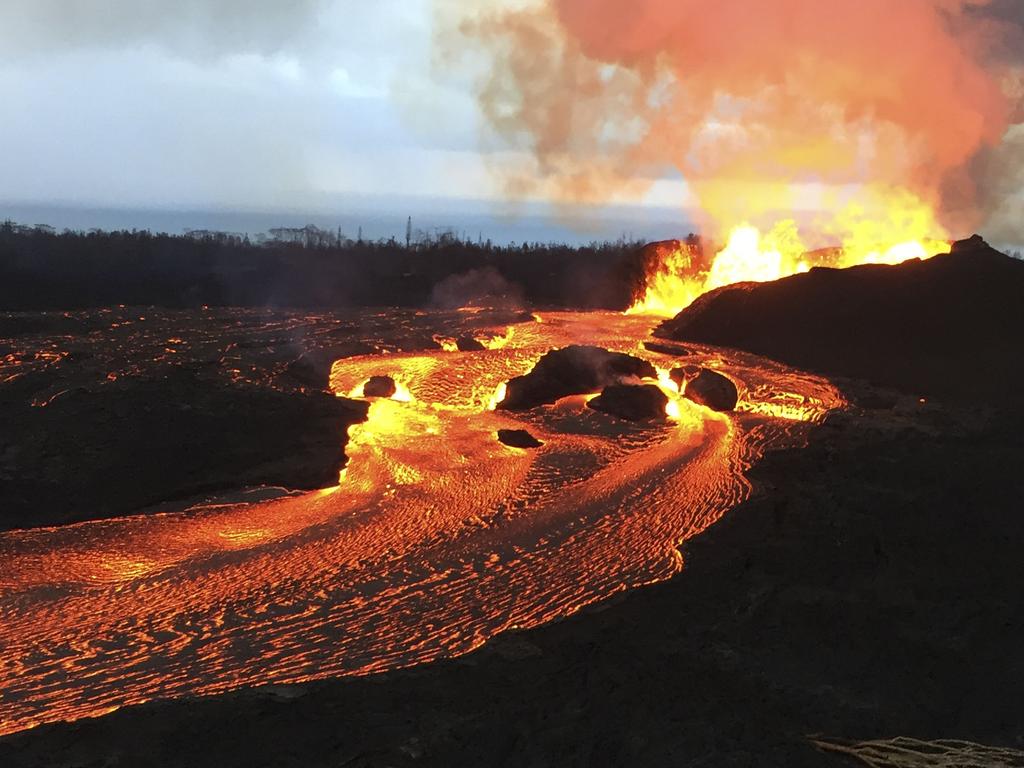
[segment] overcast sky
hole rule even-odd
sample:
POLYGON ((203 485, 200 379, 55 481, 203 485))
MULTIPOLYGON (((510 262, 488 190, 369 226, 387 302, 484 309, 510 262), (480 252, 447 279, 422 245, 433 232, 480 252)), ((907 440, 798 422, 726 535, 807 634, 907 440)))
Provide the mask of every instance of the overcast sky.
POLYGON ((320 210, 347 195, 489 197, 496 192, 478 151, 479 119, 470 86, 432 68, 432 10, 427 0, 5 0, 0 5, 0 89, 4 103, 0 131, 0 201, 28 201, 140 207, 163 206, 320 210))
MULTIPOLYGON (((487 170, 502 166, 502 154, 482 155, 482 124, 470 75, 434 66, 434 0, 0 0, 0 90, 4 107, 0 123, 0 203, 48 203, 111 207, 330 212, 360 197, 371 207, 407 210, 406 198, 502 200, 502 185, 487 170)), ((675 208, 687 202, 686 189, 678 175, 668 171, 646 196, 647 203, 675 208)), ((1019 23, 1024 0, 995 0, 985 11, 1019 23)), ((465 12, 497 4, 521 4, 527 0, 443 0, 465 12)))

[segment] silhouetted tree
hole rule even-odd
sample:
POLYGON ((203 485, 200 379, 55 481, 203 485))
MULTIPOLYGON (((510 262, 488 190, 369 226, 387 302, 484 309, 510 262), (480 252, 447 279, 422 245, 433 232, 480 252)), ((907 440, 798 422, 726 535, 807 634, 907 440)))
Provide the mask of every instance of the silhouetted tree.
POLYGON ((434 286, 447 278, 490 268, 515 287, 528 303, 538 306, 625 308, 644 273, 639 243, 593 243, 580 247, 535 243, 497 245, 479 235, 475 243, 449 229, 437 229, 433 234, 417 233, 414 250, 411 230, 404 247, 393 237, 384 240, 346 239, 341 232, 313 227, 276 227, 264 236, 196 229, 178 236, 140 231, 55 232, 47 227, 24 227, 8 220, 0 224, 0 310, 68 309, 118 304, 184 307, 207 305, 340 307, 345 306, 419 306, 429 304, 434 286))

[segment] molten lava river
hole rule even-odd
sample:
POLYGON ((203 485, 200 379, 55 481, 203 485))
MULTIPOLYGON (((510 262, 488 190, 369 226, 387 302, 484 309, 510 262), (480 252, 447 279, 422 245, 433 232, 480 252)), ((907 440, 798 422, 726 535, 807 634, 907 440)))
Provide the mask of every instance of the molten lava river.
POLYGON ((829 381, 751 356, 697 345, 678 359, 670 347, 645 348, 653 318, 606 313, 546 313, 532 321, 492 330, 482 350, 382 354, 341 359, 332 366, 331 387, 338 396, 352 396, 371 375, 391 375, 400 385, 394 398, 372 400, 367 422, 350 428, 349 461, 336 487, 247 504, 220 503, 171 512, 0 534, 0 733, 10 733, 45 722, 94 716, 147 700, 382 671, 466 653, 503 631, 549 622, 626 589, 671 577, 682 567, 679 544, 704 529, 751 492, 743 473, 767 448, 800 444, 810 426, 845 402, 829 381), (522 413, 494 410, 505 380, 528 372, 545 351, 575 343, 591 344, 644 357, 665 373, 675 365, 695 363, 720 370, 738 383, 741 401, 735 413, 717 414, 680 396, 662 375, 671 416, 658 423, 628 423, 586 407, 586 395, 522 413), (532 450, 507 447, 495 439, 498 428, 526 428, 545 444, 532 450))

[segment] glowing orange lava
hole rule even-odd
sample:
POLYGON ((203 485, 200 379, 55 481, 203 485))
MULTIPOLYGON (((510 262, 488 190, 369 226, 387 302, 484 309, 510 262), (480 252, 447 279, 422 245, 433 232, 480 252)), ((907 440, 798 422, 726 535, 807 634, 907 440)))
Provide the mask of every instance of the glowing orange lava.
POLYGON ((527 372, 548 349, 583 342, 633 354, 651 329, 651 319, 612 313, 550 313, 536 321, 479 335, 504 342, 473 352, 419 351, 338 359, 330 375, 333 392, 357 396, 371 376, 389 376, 401 385, 395 397, 370 399, 368 421, 350 429, 349 462, 336 487, 247 504, 222 504, 175 512, 0 534, 0 734, 47 722, 83 718, 151 699, 215 693, 241 687, 381 671, 465 653, 508 628, 536 626, 626 589, 670 577, 681 568, 677 545, 710 525, 750 492, 742 470, 768 446, 798 444, 808 426, 845 402, 828 381, 753 357, 695 346, 685 361, 720 368, 741 385, 742 409, 731 415, 716 414, 685 399, 667 373, 680 362, 663 353, 643 352, 659 371, 658 384, 669 396, 668 419, 636 425, 593 410, 579 396, 520 415, 494 409, 508 379, 527 372), (537 450, 510 450, 495 439, 497 429, 525 428, 544 442, 537 450))

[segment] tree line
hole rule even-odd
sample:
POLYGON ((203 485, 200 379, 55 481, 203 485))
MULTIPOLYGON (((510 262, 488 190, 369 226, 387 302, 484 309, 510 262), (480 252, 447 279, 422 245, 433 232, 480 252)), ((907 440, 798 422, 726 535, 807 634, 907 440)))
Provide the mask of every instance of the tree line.
POLYGON ((451 231, 406 233, 406 240, 349 238, 339 231, 314 227, 276 228, 261 236, 195 229, 179 235, 137 230, 57 231, 47 226, 24 226, 9 221, 0 224, 0 310, 77 309, 117 304, 148 305, 183 308, 205 305, 308 307, 430 306, 442 302, 520 301, 531 306, 622 309, 630 304, 644 277, 644 244, 625 240, 576 246, 537 243, 497 244, 479 238, 474 242, 451 231))

